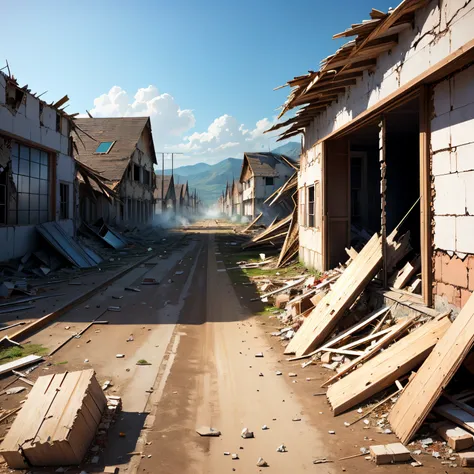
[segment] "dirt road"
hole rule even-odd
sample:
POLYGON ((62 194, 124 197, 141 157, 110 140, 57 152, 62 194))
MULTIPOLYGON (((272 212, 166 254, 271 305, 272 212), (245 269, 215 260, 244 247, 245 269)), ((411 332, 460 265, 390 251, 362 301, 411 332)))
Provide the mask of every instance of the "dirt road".
MULTIPOLYGON (((99 464, 80 466, 87 472, 114 472, 175 474, 250 472, 297 473, 303 472, 330 473, 441 472, 439 461, 427 458, 423 468, 414 468, 409 465, 377 466, 360 455, 360 449, 375 444, 384 444, 397 441, 394 435, 377 433, 376 428, 359 423, 348 428, 343 424, 360 416, 356 412, 333 418, 326 397, 321 396, 320 383, 327 379, 327 371, 315 365, 302 370, 300 363, 286 361, 279 339, 269 336, 279 325, 276 319, 256 314, 259 303, 249 303, 256 290, 250 285, 244 285, 226 266, 232 243, 231 235, 224 236, 226 229, 206 223, 203 227, 194 226, 177 239, 171 252, 164 252, 116 280, 109 287, 70 311, 30 338, 31 342, 53 349, 96 318, 109 321, 107 325, 92 326, 78 339, 72 339, 29 376, 32 380, 46 373, 94 367, 100 384, 109 379, 113 384, 106 393, 121 395, 124 409, 110 431, 108 448, 101 452, 99 464), (200 437, 195 430, 203 425, 221 431, 221 437, 200 437), (161 284, 148 286, 140 285, 143 278, 155 278, 161 284), (243 439, 240 435, 244 427, 254 432, 254 439, 243 439), (268 463, 268 468, 256 466, 260 457, 268 463), (106 310, 111 305, 121 306, 119 312, 106 310), (125 291, 125 287, 139 287, 139 292, 125 291), (332 462, 316 464, 312 461, 325 459, 332 462), (276 452, 282 444, 286 446, 286 452, 276 452), (136 365, 139 360, 145 361, 150 365, 136 365), (345 456, 359 456, 341 461, 345 456)), ((18 406, 26 391, 0 402, 11 408, 18 406)), ((448 472, 464 472, 459 467, 448 472)))

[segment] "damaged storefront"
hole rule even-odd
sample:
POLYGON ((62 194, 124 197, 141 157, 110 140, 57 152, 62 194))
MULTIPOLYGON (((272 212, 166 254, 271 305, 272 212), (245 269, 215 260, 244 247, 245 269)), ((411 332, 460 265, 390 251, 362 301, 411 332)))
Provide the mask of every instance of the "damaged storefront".
POLYGON ((74 215, 76 203, 75 182, 75 166, 72 154, 70 136, 72 118, 60 108, 68 101, 67 95, 56 103, 48 105, 31 92, 27 86, 21 87, 13 76, 2 73, 0 75, 0 240, 2 244, 0 248, 0 262, 22 256, 37 247, 37 235, 35 227, 39 224, 56 221, 70 237, 75 234, 74 215))
POLYGON ((471 26, 474 19, 473 2, 453 1, 446 2, 405 1, 386 15, 373 8, 370 20, 355 25, 334 37, 355 38, 323 61, 319 71, 295 78, 287 83, 293 89, 281 114, 298 107, 296 116, 271 128, 287 127, 280 139, 303 134, 304 143, 298 180, 300 257, 306 265, 321 270, 326 270, 346 261, 353 251, 359 252, 376 231, 381 237, 383 268, 380 278, 385 288, 393 288, 397 278, 404 275, 398 289, 417 295, 425 305, 459 312, 474 289, 474 195, 474 153, 472 134, 474 119, 474 40, 471 26), (394 230, 410 242, 411 250, 398 268, 406 274, 389 275, 387 266, 387 240, 394 230))

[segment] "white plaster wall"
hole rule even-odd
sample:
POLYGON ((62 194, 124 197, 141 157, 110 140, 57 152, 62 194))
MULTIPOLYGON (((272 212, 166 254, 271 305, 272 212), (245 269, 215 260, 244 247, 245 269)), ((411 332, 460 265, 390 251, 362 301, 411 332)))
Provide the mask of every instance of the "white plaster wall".
MULTIPOLYGON (((320 270, 322 269, 322 243, 321 222, 319 222, 315 228, 310 228, 299 225, 299 238, 300 248, 299 252, 300 260, 308 267, 320 270)), ((306 151, 301 161, 301 168, 298 177, 298 189, 312 185, 317 181, 321 182, 321 168, 322 146, 320 144, 306 151)))
POLYGON ((319 140, 352 120, 368 108, 373 106, 402 86, 474 38, 474 2, 462 0, 433 0, 424 8, 416 12, 415 27, 406 29, 399 34, 399 42, 394 48, 378 57, 375 71, 369 74, 366 70, 355 86, 347 88, 346 93, 339 96, 338 101, 333 103, 312 122, 306 130, 304 138, 304 150, 308 150, 319 140))
POLYGON ((434 179, 434 200, 433 204, 435 225, 434 234, 435 248, 463 256, 463 254, 474 254, 474 89, 474 65, 437 84, 433 89, 433 117, 431 123, 432 172, 434 179))

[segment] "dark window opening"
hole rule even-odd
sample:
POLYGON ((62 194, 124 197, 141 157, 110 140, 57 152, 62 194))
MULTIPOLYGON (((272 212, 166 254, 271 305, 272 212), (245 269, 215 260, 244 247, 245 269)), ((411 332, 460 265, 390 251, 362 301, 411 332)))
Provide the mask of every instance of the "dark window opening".
POLYGON ((149 186, 151 186, 151 174, 148 170, 144 169, 143 170, 143 183, 149 186))
POLYGON ((133 167, 133 180, 139 182, 140 180, 140 168, 139 166, 134 164, 133 167))
POLYGON ((265 185, 268 186, 273 186, 274 184, 274 178, 272 177, 266 177, 265 180, 265 185))
POLYGON ((19 108, 23 101, 25 96, 25 92, 12 83, 7 83, 6 92, 6 103, 8 107, 16 113, 17 109, 19 108))
POLYGON ((58 113, 56 113, 56 130, 57 132, 61 132, 61 115, 58 113))
POLYGON ((308 197, 308 218, 307 223, 308 227, 315 227, 315 189, 314 185, 307 187, 308 197))
POLYGON ((68 184, 60 183, 60 219, 68 219, 69 217, 69 186, 68 184))
POLYGON ((11 154, 11 167, 12 173, 10 185, 11 190, 8 193, 8 213, 7 220, 9 225, 23 225, 43 223, 49 221, 49 157, 47 153, 43 151, 14 143, 12 143, 11 154))

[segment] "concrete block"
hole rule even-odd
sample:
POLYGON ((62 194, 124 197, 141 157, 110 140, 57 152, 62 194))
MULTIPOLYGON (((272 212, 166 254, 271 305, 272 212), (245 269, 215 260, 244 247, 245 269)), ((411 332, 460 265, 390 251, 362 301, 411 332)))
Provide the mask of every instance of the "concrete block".
POLYGON ((472 142, 473 140, 472 130, 474 129, 474 102, 463 107, 450 112, 450 124, 451 146, 460 146, 472 142))
POLYGON ((474 216, 460 216, 455 218, 456 220, 456 251, 469 254, 474 254, 474 216))
POLYGON ((432 159, 432 172, 434 176, 438 176, 448 174, 452 172, 451 167, 451 162, 452 158, 451 156, 451 152, 447 150, 441 151, 433 154, 432 159))
POLYGON ((434 112, 435 116, 439 116, 450 112, 451 101, 450 86, 450 81, 451 80, 447 79, 436 85, 433 90, 433 94, 434 112))
POLYGON ((449 175, 437 176, 434 180, 435 192, 434 207, 435 215, 464 215, 466 202, 464 181, 457 172, 449 175))
POLYGON ((466 198, 465 207, 468 214, 474 216, 474 171, 469 171, 467 172, 459 173, 459 177, 464 181, 464 183, 466 198))
POLYGON ((449 148, 451 146, 450 113, 435 117, 431 122, 431 147, 433 152, 449 148))
POLYGON ((461 467, 474 467, 474 452, 463 452, 458 454, 460 462, 461 467))
POLYGON ((456 451, 468 449, 474 445, 474 436, 463 429, 450 422, 443 422, 436 426, 436 430, 439 435, 446 441, 449 447, 456 451))
POLYGON ((31 120, 39 127, 39 100, 30 95, 27 95, 26 102, 26 117, 31 120))
MULTIPOLYGON (((451 24, 450 37, 451 53, 464 46, 472 39, 472 26, 474 23, 474 10, 469 5, 465 10, 465 14, 458 16, 458 19, 451 24)), ((450 3, 449 1, 444 3, 450 3)))
POLYGON ((474 104, 474 89, 472 79, 474 76, 474 67, 470 66, 469 68, 462 71, 457 74, 451 79, 452 87, 452 95, 451 93, 452 101, 451 105, 453 109, 461 108, 469 104, 474 104))
POLYGON ((456 218, 453 216, 435 216, 434 219, 435 223, 434 236, 434 243, 436 248, 447 251, 456 251, 456 218))
POLYGON ((399 443, 391 443, 393 444, 369 446, 371 458, 375 461, 377 465, 394 463, 395 462, 403 462, 411 460, 411 453, 403 444, 399 443))
POLYGON ((474 142, 467 144, 463 145, 456 148, 456 170, 460 172, 474 170, 474 142))

